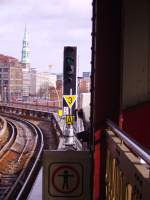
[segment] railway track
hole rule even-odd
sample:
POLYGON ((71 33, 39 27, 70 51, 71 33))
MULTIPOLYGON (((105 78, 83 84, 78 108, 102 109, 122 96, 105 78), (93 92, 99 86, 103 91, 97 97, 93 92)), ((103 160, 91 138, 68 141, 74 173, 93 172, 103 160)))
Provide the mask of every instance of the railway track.
POLYGON ((34 124, 28 121, 18 118, 11 118, 7 116, 9 115, 4 115, 9 125, 9 130, 10 134, 7 142, 1 147, 0 152, 0 199, 10 200, 19 199, 26 199, 30 190, 32 184, 39 169, 40 165, 40 161, 42 153, 43 147, 43 136, 41 130, 34 124))

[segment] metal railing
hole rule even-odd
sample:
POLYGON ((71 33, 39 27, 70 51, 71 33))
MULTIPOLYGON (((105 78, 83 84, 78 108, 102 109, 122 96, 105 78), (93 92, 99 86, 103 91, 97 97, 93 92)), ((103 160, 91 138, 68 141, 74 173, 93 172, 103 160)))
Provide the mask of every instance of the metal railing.
POLYGON ((121 138, 122 141, 135 153, 140 157, 147 163, 150 165, 150 154, 149 154, 136 144, 137 143, 130 138, 129 140, 129 137, 125 136, 128 134, 124 132, 125 131, 119 130, 119 128, 114 124, 112 123, 114 122, 108 121, 107 122, 108 126, 112 129, 119 138, 121 138))
POLYGON ((107 200, 148 200, 150 196, 150 157, 149 153, 145 151, 133 141, 127 137, 125 132, 122 131, 115 125, 110 121, 107 122, 108 128, 106 131, 107 135, 107 152, 106 175, 106 194, 107 200), (146 162, 141 162, 141 159, 145 161, 146 162))

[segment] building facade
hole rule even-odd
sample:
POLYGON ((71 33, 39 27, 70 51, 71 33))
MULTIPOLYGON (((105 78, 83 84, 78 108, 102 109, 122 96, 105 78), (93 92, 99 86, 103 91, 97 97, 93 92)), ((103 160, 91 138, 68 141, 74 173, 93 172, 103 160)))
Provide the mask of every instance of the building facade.
POLYGON ((80 77, 78 81, 79 81, 79 87, 80 93, 85 93, 90 92, 91 84, 91 73, 89 72, 83 72, 83 77, 80 77))
POLYGON ((30 92, 32 96, 43 96, 43 92, 44 94, 44 95, 48 97, 49 95, 49 88, 51 87, 56 88, 56 82, 57 78, 56 74, 51 74, 48 72, 39 72, 34 68, 32 68, 30 73, 31 75, 31 85, 30 92))
POLYGON ((89 79, 91 75, 91 72, 83 72, 83 78, 86 79, 86 78, 89 79))
POLYGON ((3 55, 0 55, 0 100, 4 102, 8 102, 17 100, 21 98, 22 98, 22 64, 15 58, 3 55))

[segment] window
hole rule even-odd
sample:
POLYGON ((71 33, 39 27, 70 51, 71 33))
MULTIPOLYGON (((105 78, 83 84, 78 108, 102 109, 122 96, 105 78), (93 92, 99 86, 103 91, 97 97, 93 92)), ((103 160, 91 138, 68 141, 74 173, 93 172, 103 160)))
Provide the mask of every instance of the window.
POLYGON ((8 85, 8 80, 3 80, 3 85, 8 85))
POLYGON ((8 72, 8 68, 3 68, 3 72, 8 72))

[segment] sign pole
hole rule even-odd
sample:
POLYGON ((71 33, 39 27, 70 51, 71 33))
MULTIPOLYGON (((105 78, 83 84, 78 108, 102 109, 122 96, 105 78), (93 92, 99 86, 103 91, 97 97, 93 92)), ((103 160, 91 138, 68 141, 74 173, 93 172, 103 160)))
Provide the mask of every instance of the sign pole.
MULTIPOLYGON (((65 146, 68 147, 68 146, 72 148, 74 145, 74 136, 73 125, 71 124, 66 124, 65 135, 65 146)), ((73 115, 72 114, 72 107, 69 107, 69 116, 73 115)), ((70 89, 70 97, 72 94, 72 89, 70 89)))

